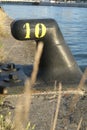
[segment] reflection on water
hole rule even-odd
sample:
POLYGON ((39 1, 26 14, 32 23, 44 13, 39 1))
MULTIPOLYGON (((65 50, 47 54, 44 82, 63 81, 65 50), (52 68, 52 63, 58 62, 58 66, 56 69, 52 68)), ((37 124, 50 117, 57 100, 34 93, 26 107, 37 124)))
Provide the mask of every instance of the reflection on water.
POLYGON ((42 18, 54 18, 57 22, 58 23, 66 41, 66 42, 69 46, 78 63, 81 67, 87 66, 87 8, 77 8, 71 7, 73 8, 67 7, 62 7, 44 6, 38 6, 20 5, 3 5, 3 6, 5 10, 9 15, 11 17, 15 19, 20 19, 27 18, 25 19, 31 18, 29 19, 35 18, 33 19, 42 18))

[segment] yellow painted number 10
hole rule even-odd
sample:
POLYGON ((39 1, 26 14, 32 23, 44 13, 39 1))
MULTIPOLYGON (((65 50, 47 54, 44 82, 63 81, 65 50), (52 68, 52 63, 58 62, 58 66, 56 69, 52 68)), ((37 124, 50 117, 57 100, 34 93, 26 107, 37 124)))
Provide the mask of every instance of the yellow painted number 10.
MULTIPOLYGON (((37 23, 35 26, 35 33, 34 31, 35 35, 36 38, 41 38, 45 36, 46 32, 46 26, 45 25, 41 23, 37 23), (41 29, 41 33, 40 31, 41 29)), ((24 29, 25 27, 26 31, 25 38, 28 39, 26 38, 31 38, 31 34, 30 23, 25 23, 23 27, 24 29)))

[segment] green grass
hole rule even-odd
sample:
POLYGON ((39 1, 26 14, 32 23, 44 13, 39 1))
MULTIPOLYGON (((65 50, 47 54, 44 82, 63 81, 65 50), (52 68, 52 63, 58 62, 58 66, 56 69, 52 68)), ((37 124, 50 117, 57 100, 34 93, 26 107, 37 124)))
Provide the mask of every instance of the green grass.
MULTIPOLYGON (((5 115, 2 115, 1 113, 0 118, 0 130, 16 130, 15 127, 14 123, 11 121, 11 112, 9 112, 5 115)), ((35 130, 35 125, 31 125, 31 123, 29 122, 26 127, 25 130, 35 130)))
POLYGON ((1 113, 0 117, 0 130, 13 130, 14 128, 10 118, 11 113, 10 112, 5 115, 2 115, 1 113))

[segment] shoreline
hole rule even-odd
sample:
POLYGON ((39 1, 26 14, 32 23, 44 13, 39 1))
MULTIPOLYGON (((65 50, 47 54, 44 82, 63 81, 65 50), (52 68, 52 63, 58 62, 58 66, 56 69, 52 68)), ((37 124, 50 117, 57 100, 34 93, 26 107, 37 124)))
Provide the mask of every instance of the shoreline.
POLYGON ((50 6, 63 7, 76 7, 83 8, 87 8, 87 3, 56 3, 42 2, 0 2, 0 6, 7 4, 8 5, 23 5, 36 6, 50 6))

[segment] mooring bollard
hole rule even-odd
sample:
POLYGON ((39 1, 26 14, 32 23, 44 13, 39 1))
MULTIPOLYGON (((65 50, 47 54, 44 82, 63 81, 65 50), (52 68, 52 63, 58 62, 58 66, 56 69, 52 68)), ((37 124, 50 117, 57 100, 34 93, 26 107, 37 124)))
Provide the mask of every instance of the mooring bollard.
POLYGON ((65 42, 65 41, 59 28, 58 25, 55 20, 51 19, 31 19, 33 20, 23 19, 25 20, 21 20, 13 21, 11 25, 11 31, 13 36, 18 40, 35 40, 38 46, 38 42, 41 41, 43 42, 44 46, 43 51, 40 62, 39 67, 38 78, 44 81, 51 81, 56 80, 65 84, 77 84, 80 80, 82 76, 82 73, 73 56, 69 48, 65 42))

